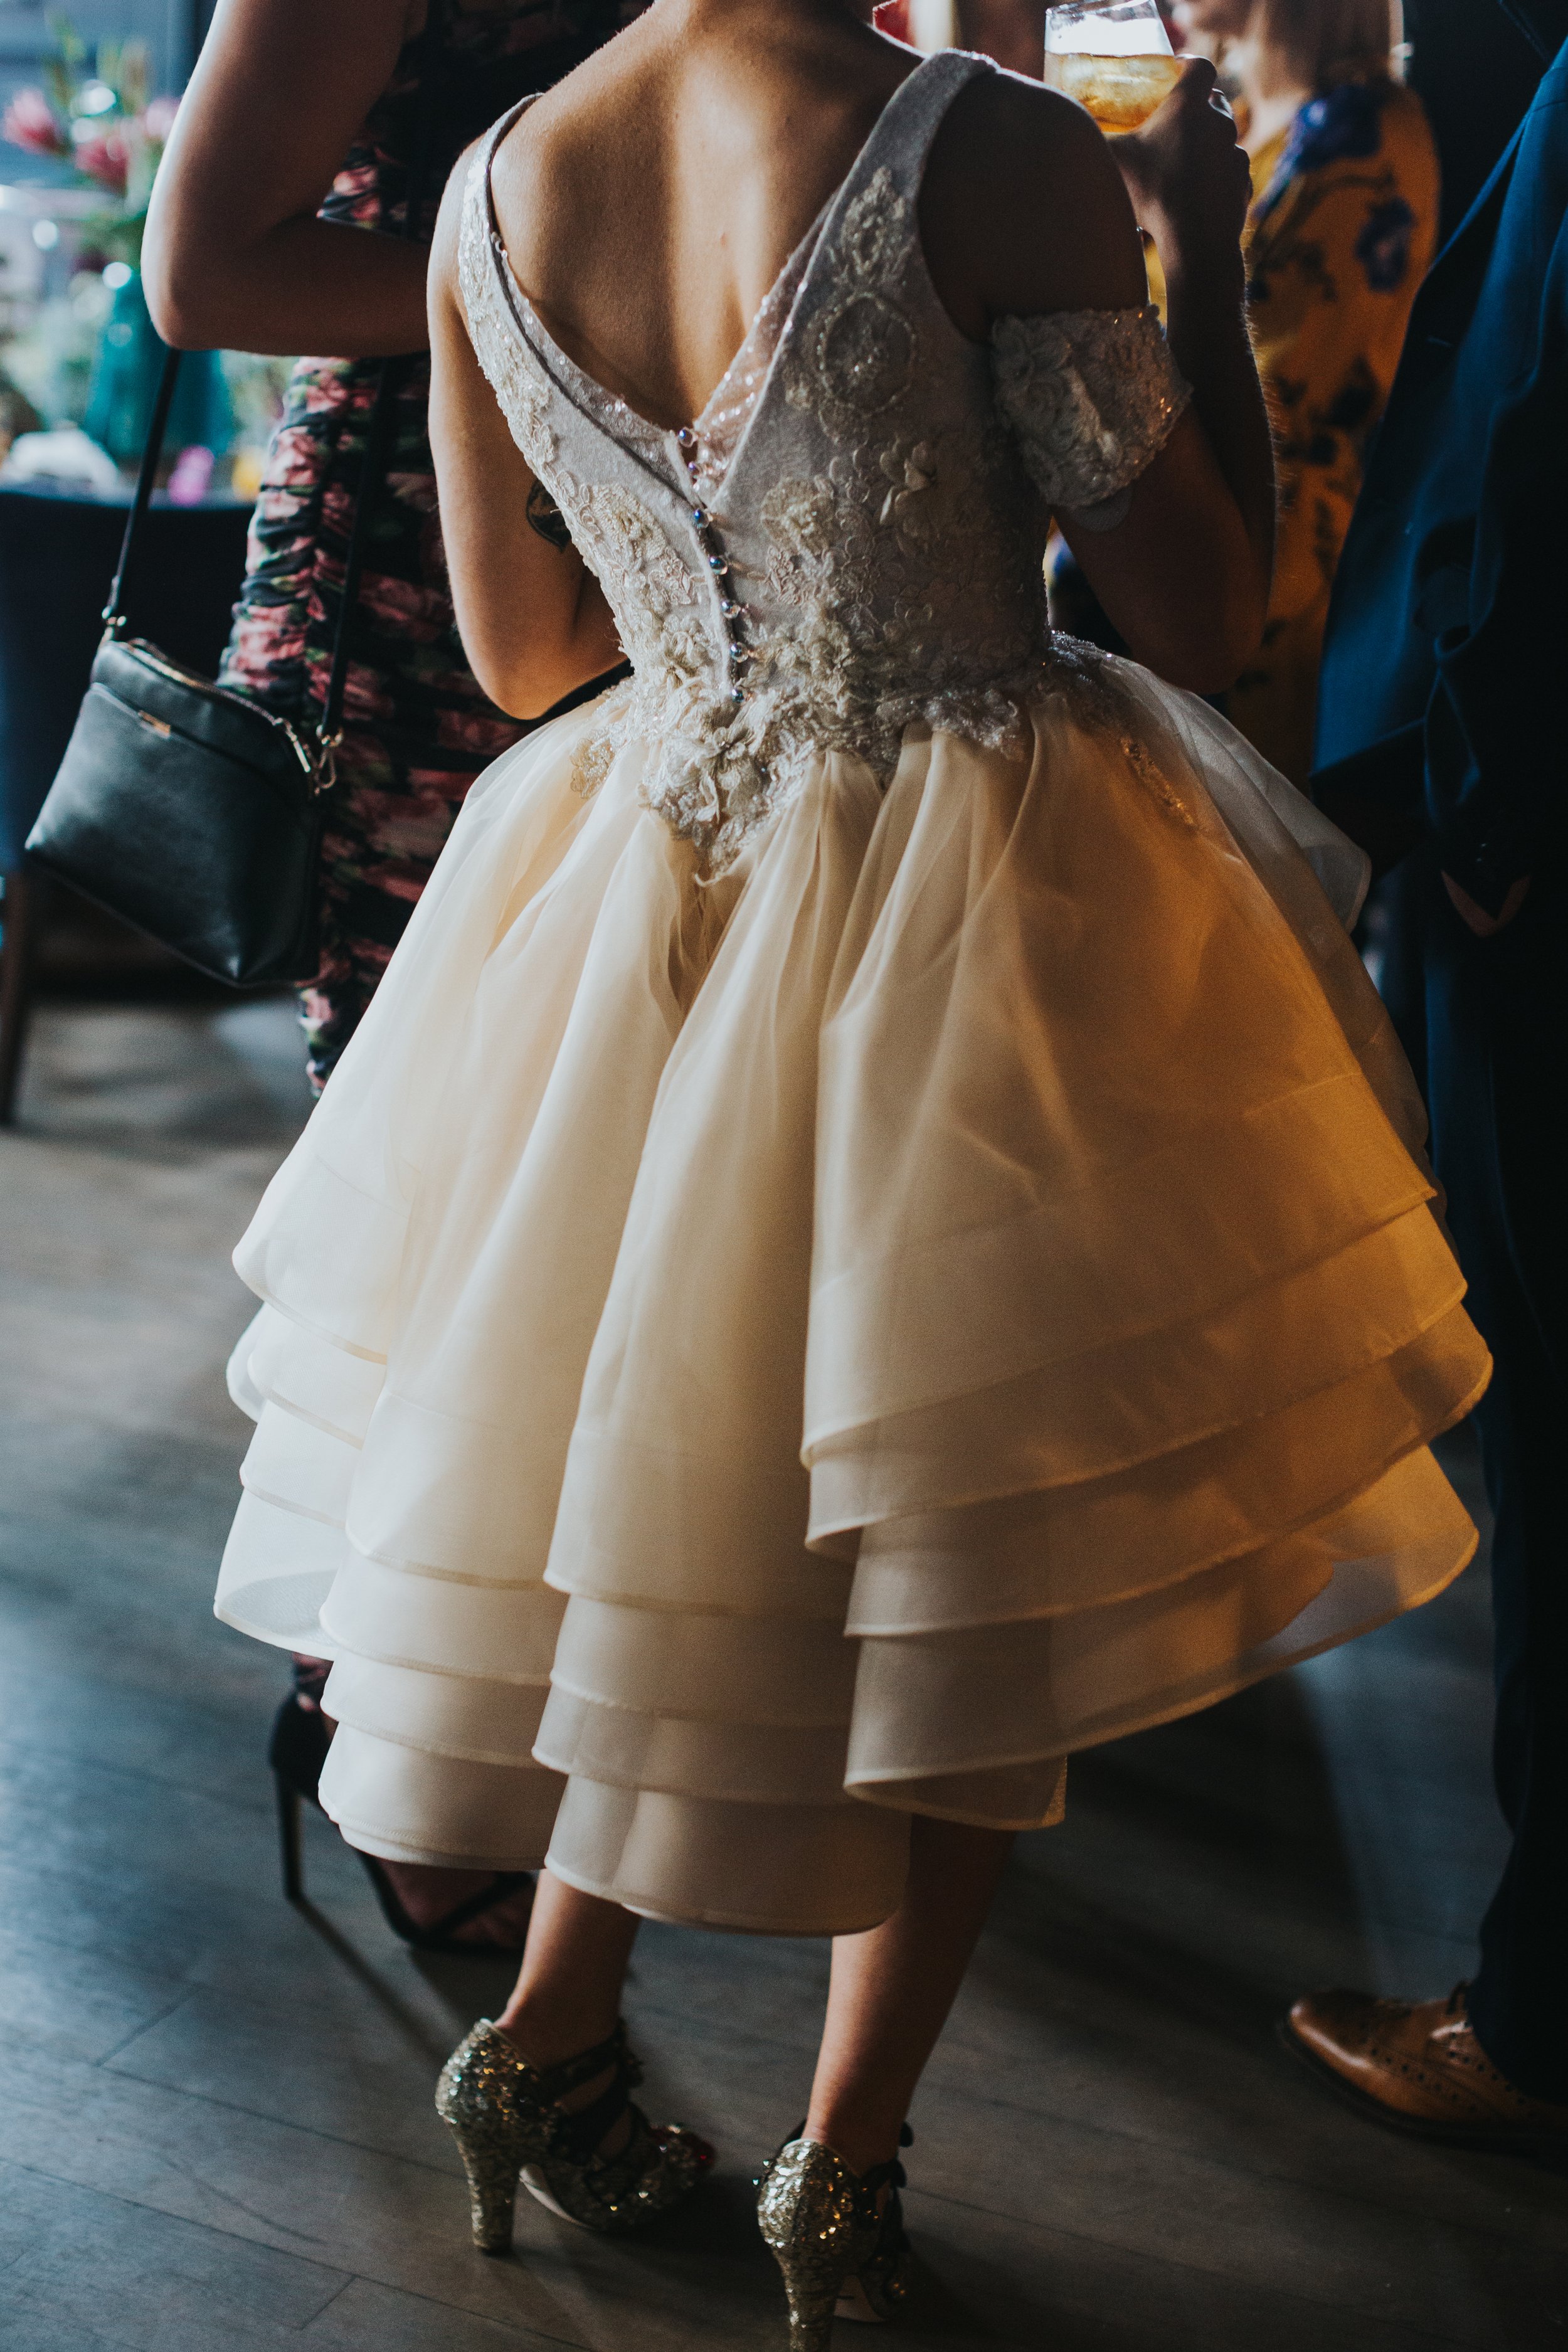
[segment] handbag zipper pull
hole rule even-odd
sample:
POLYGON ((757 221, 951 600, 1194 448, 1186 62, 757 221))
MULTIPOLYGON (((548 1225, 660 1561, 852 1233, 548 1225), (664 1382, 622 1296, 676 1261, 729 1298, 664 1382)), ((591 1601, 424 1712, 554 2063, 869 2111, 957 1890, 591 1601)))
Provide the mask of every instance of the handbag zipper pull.
POLYGON ((317 728, 317 751, 312 763, 313 780, 313 795, 319 796, 332 788, 337 781, 336 752, 342 740, 342 730, 340 727, 329 734, 317 728))

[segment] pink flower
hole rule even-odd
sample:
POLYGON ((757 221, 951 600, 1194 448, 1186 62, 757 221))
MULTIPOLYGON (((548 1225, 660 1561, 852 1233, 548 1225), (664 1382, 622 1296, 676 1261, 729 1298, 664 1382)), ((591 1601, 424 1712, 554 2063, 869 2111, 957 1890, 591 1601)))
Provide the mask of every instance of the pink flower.
POLYGON ((171 471, 167 485, 167 494, 172 503, 178 505, 200 505, 209 491, 215 463, 215 455, 212 449, 201 444, 193 444, 181 450, 171 471))
POLYGON ((69 145, 43 90, 32 86, 18 90, 6 107, 0 128, 5 140, 28 152, 54 157, 69 153, 69 145))
POLYGON ((128 172, 128 154, 123 136, 119 131, 110 131, 80 141, 74 148, 74 159, 80 171, 113 194, 123 195, 126 190, 128 172))

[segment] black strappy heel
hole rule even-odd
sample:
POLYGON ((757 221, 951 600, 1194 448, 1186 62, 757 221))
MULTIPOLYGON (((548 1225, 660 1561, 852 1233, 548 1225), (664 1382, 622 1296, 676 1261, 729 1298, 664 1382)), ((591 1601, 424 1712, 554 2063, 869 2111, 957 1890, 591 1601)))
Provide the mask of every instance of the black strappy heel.
MULTIPOLYGON (((285 1899, 296 1906, 305 1901, 302 1864, 301 1807, 306 1802, 320 1810, 319 1784, 332 1735, 319 1703, 328 1669, 321 1661, 296 1661, 295 1687, 280 1706, 273 1723, 268 1753, 277 1797, 281 1871, 285 1899)), ((522 1941, 481 1943, 461 1940, 457 1932, 532 1883, 527 1872, 497 1873, 492 1880, 431 1924, 422 1926, 409 1916, 378 1858, 352 1849, 366 1871, 386 1924, 407 1947, 426 1954, 502 1959, 521 1956, 522 1941)))

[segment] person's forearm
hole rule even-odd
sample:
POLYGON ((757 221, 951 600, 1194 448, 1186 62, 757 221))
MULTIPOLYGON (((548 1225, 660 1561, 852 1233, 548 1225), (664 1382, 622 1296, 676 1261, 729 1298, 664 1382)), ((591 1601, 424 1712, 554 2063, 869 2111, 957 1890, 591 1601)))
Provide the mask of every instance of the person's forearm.
POLYGON ((1205 258, 1187 260, 1178 237, 1172 237, 1166 265, 1169 341, 1178 367, 1193 389, 1194 405, 1238 509, 1266 591, 1272 573, 1276 520, 1276 488, 1271 431, 1247 327, 1244 278, 1240 268, 1205 258))
POLYGON ((427 344, 426 283, 428 253, 426 247, 345 224, 307 217, 281 223, 248 245, 226 251, 208 231, 197 238, 182 237, 178 224, 161 218, 155 203, 143 253, 144 287, 154 324, 166 341, 185 349, 228 348, 267 353, 363 358, 423 350, 427 344))

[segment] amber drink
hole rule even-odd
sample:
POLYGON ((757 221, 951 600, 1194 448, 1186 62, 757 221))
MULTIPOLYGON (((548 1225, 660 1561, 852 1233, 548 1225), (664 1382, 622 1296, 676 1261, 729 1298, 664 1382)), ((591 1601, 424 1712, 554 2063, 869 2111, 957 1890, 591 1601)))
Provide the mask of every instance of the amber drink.
POLYGON ((1182 74, 1154 0, 1065 0, 1048 9, 1046 21, 1045 79, 1084 105, 1104 131, 1126 132, 1139 128, 1174 89, 1182 74))
POLYGON ((1104 55, 1080 51, 1047 53, 1045 80, 1080 102, 1108 133, 1137 130, 1167 98, 1181 78, 1182 68, 1173 55, 1104 55))

